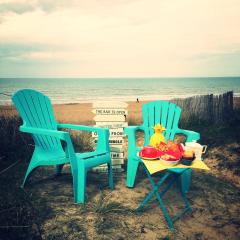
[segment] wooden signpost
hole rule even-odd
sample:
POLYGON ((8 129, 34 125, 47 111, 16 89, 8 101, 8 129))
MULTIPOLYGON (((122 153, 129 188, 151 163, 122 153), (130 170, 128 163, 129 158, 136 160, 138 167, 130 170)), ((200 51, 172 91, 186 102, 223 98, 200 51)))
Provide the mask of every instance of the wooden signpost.
MULTIPOLYGON (((115 171, 122 171, 122 165, 124 162, 123 141, 124 133, 123 128, 129 125, 126 121, 127 112, 126 107, 127 109, 128 104, 123 102, 94 102, 93 105, 93 109, 92 111, 95 115, 94 119, 97 127, 102 127, 109 128, 110 133, 109 140, 111 154, 113 169, 115 171)), ((107 169, 107 165, 102 165, 94 169, 97 171, 101 171, 105 172, 107 169)), ((92 135, 96 144, 98 138, 97 133, 93 132, 92 135)))

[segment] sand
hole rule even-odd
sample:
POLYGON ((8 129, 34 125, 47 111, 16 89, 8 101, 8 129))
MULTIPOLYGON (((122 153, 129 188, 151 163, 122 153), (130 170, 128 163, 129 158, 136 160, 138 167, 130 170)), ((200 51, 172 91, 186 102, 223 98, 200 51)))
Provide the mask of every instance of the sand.
MULTIPOLYGON (((56 117, 57 121, 67 123, 74 123, 90 125, 94 125, 95 123, 94 119, 93 119, 95 115, 92 111, 93 109, 92 103, 77 103, 75 104, 57 104, 53 105, 55 117, 56 117)), ((127 102, 128 104, 128 108, 127 106, 128 113, 127 120, 134 120, 138 122, 141 121, 141 111, 142 105, 147 102, 139 102, 141 103, 133 102, 127 102)), ((13 116, 17 115, 17 113, 15 107, 11 106, 0 106, 0 116, 4 115, 5 116, 13 116)))
MULTIPOLYGON (((92 112, 93 108, 92 103, 76 103, 72 104, 57 104, 53 105, 54 109, 54 113, 57 120, 57 121, 67 123, 74 123, 90 125, 95 125, 94 116, 96 115, 92 112)), ((127 102, 128 104, 127 111, 128 109, 127 121, 129 122, 133 122, 138 124, 141 123, 142 119, 142 114, 141 110, 143 104, 147 103, 147 101, 140 101, 139 103, 137 102, 127 102)), ((15 108, 12 106, 0 106, 0 116, 4 115, 7 116, 12 116, 17 115, 15 108)), ((240 98, 235 97, 234 100, 234 108, 240 108, 240 98)))

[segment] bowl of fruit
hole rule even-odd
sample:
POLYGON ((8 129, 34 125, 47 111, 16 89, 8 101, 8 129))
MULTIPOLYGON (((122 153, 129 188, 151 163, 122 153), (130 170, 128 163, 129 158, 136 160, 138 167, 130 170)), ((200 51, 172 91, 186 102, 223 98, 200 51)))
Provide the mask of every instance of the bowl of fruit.
POLYGON ((170 150, 168 151, 163 155, 160 158, 160 162, 165 165, 172 166, 176 165, 178 162, 179 164, 179 162, 181 158, 181 153, 177 152, 175 152, 170 150))
POLYGON ((182 156, 181 162, 182 164, 190 166, 191 165, 193 160, 195 159, 195 155, 194 151, 189 150, 185 150, 182 156))

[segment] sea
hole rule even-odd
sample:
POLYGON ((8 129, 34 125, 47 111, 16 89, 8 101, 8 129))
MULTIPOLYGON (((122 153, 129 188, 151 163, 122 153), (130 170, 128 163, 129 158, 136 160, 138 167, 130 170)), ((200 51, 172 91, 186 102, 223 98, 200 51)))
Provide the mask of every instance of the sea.
POLYGON ((135 101, 138 99, 139 101, 150 100, 168 100, 174 98, 184 98, 196 95, 215 94, 221 94, 228 91, 233 91, 235 96, 240 97, 240 76, 238 77, 215 77, 181 78, 97 78, 0 78, 0 105, 7 105, 12 104, 11 97, 15 92, 21 89, 34 89, 43 93, 50 97, 51 101, 54 103, 92 103, 98 101, 135 101))

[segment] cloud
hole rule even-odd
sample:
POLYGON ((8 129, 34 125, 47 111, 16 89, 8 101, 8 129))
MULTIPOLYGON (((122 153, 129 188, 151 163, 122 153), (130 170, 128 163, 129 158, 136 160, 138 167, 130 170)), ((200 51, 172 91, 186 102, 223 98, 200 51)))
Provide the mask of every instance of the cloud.
POLYGON ((54 11, 60 8, 66 8, 73 7, 75 2, 75 0, 59 0, 55 1, 51 0, 38 0, 36 6, 45 12, 49 13, 54 11))
POLYGON ((98 11, 100 8, 102 12, 110 12, 112 9, 117 8, 131 4, 136 2, 139 0, 120 0, 116 1, 108 0, 102 0, 100 1, 92 0, 40 0, 3 0, 0 4, 0 13, 8 13, 23 14, 29 12, 35 11, 39 9, 47 13, 51 13, 60 9, 75 8, 91 13, 98 11))
POLYGON ((15 43, 0 43, 0 59, 3 60, 14 57, 15 58, 21 56, 27 52, 30 52, 34 50, 34 48, 37 49, 39 49, 38 48, 27 45, 15 43))
POLYGON ((192 61, 192 62, 196 64, 197 70, 200 72, 204 72, 206 77, 207 76, 239 76, 240 74, 240 49, 236 50, 232 49, 234 50, 228 51, 222 51, 217 53, 217 52, 209 54, 210 53, 202 54, 192 61))
POLYGON ((39 59, 43 59, 44 53, 46 56, 46 58, 49 58, 49 49, 55 49, 56 52, 56 47, 40 44, 34 44, 26 43, 28 44, 12 43, 0 43, 0 60, 1 62, 6 61, 20 61, 24 59, 26 60, 27 59, 31 60, 38 59, 38 55, 40 56, 39 59))
MULTIPOLYGON (((3 59, 10 61, 9 68, 13 72, 17 62, 29 62, 25 66, 29 72, 30 62, 41 63, 46 67, 48 62, 48 68, 36 68, 36 76, 52 69, 52 74, 82 76, 166 76, 207 75, 203 73, 208 67, 206 62, 210 60, 212 66, 217 66, 225 57, 233 66, 230 71, 239 73, 239 69, 233 61, 238 57, 237 51, 239 50, 240 38, 239 24, 240 20, 240 7, 239 0, 198 0, 194 1, 184 0, 179 1, 155 0, 120 0, 116 1, 108 0, 36 0, 26 1, 9 0, 0 5, 1 17, 5 18, 0 28, 0 55, 1 67, 3 70, 3 59), (231 51, 236 51, 235 55, 230 56, 231 51), (57 63, 62 64, 60 68, 57 63)), ((213 71, 220 71, 215 67, 213 71)), ((25 70, 21 68, 21 73, 25 70)))
POLYGON ((82 62, 81 57, 78 52, 73 49, 63 46, 59 46, 48 44, 26 43, 6 43, 0 42, 0 64, 3 64, 3 62, 8 62, 10 65, 17 62, 34 63, 32 62, 45 64, 47 63, 51 64, 62 63, 67 63, 69 62, 74 63, 75 61, 82 62))
POLYGON ((29 12, 36 11, 34 10, 40 9, 45 12, 48 13, 52 12, 62 7, 68 7, 73 5, 74 1, 68 0, 59 0, 55 1, 49 0, 35 0, 30 1, 22 0, 15 1, 17 0, 13 1, 7 1, 3 3, 0 4, 0 13, 8 13, 23 14, 29 12))
POLYGON ((199 61, 197 60, 203 61, 208 60, 219 59, 235 57, 239 57, 240 55, 240 42, 237 44, 230 44, 222 46, 217 49, 213 49, 208 51, 204 51, 196 54, 194 54, 187 59, 190 61, 199 61))
POLYGON ((22 14, 26 12, 33 11, 35 9, 34 5, 30 4, 26 2, 19 2, 15 1, 17 2, 9 2, 0 4, 0 13, 7 13, 12 12, 18 14, 22 14))

